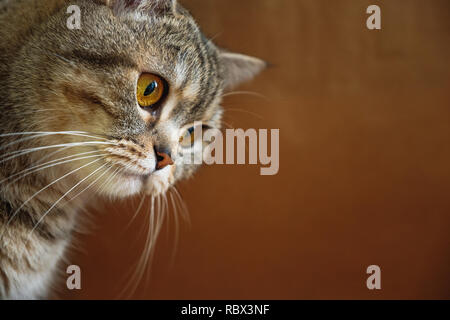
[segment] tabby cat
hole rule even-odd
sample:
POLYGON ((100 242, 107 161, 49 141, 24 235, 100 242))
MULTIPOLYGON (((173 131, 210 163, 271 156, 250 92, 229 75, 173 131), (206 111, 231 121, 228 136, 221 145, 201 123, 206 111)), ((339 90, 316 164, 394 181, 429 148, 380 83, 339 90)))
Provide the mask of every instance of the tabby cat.
POLYGON ((259 73, 266 66, 262 60, 225 51, 204 36, 189 12, 173 0, 0 0, 0 150, 0 297, 4 299, 37 299, 49 297, 52 285, 75 228, 80 222, 80 212, 92 194, 99 197, 124 198, 144 193, 152 199, 164 193, 178 181, 191 176, 198 167, 182 159, 195 153, 191 135, 194 123, 210 128, 220 128, 222 112, 221 102, 224 92, 259 73), (81 11, 80 29, 68 27, 68 8, 75 4, 81 11))

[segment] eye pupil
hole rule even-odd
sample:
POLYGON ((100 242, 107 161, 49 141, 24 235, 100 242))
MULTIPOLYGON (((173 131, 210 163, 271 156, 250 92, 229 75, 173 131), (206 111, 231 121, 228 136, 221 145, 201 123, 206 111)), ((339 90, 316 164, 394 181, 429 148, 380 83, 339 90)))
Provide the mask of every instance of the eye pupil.
POLYGON ((148 73, 143 73, 139 78, 137 83, 136 92, 136 96, 138 104, 143 108, 154 107, 159 102, 163 99, 166 93, 166 85, 164 79, 156 75, 148 73))
POLYGON ((152 94, 155 90, 157 88, 157 84, 156 81, 154 81, 150 83, 147 87, 144 93, 144 96, 148 96, 152 94))

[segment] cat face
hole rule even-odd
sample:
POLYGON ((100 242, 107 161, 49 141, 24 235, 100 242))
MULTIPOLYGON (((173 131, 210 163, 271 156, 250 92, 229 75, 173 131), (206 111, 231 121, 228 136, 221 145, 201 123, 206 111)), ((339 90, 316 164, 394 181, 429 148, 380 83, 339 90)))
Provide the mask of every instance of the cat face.
POLYGON ((31 109, 36 111, 33 116, 37 131, 52 132, 83 132, 79 135, 47 136, 47 143, 81 143, 62 152, 69 154, 86 154, 98 152, 102 157, 92 164, 93 158, 66 165, 80 168, 80 162, 87 166, 75 173, 79 180, 97 170, 96 177, 105 172, 99 180, 105 182, 100 192, 108 196, 124 197, 143 192, 155 196, 164 192, 179 179, 189 177, 197 169, 196 165, 186 164, 184 157, 195 156, 195 150, 190 143, 194 122, 208 128, 221 128, 222 109, 220 105, 223 92, 243 81, 250 79, 264 67, 265 63, 258 59, 223 51, 204 36, 189 13, 173 0, 147 0, 83 1, 74 1, 81 9, 81 30, 70 30, 65 25, 67 15, 64 9, 54 16, 35 37, 34 41, 25 52, 27 56, 18 78, 29 79, 33 98, 28 101, 31 109), (88 145, 83 143, 91 140, 99 142, 88 145))

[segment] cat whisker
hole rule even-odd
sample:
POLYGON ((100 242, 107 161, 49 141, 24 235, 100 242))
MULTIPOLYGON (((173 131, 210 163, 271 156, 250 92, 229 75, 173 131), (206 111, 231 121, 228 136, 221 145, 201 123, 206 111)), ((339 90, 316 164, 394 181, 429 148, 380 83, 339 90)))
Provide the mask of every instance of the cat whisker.
POLYGON ((261 94, 256 92, 246 91, 231 91, 233 92, 229 92, 222 95, 223 98, 230 96, 239 95, 249 95, 258 97, 263 99, 267 100, 269 99, 265 96, 261 94))
POLYGON ((69 147, 87 146, 96 145, 117 145, 116 143, 108 142, 88 141, 86 142, 78 142, 62 144, 38 147, 26 149, 16 151, 0 156, 3 157, 7 157, 1 160, 0 159, 0 163, 3 163, 21 156, 35 152, 45 150, 56 148, 69 147))
MULTIPOLYGON (((70 198, 65 205, 72 201, 73 201, 86 191, 89 189, 99 180, 110 171, 113 167, 111 166, 108 168, 91 183, 88 186, 73 197, 70 198)), ((106 165, 108 165, 107 163, 106 165)))
POLYGON ((166 229, 167 233, 166 234, 166 239, 170 233, 169 230, 170 232, 170 207, 169 202, 167 198, 167 193, 170 191, 166 191, 168 192, 162 194, 161 196, 164 201, 164 206, 162 214, 164 215, 164 219, 166 220, 166 229))
POLYGON ((56 201, 54 203, 42 216, 37 222, 30 232, 29 233, 27 239, 28 242, 31 236, 34 231, 50 212, 68 195, 85 181, 99 171, 108 165, 109 164, 104 164, 95 170, 77 183, 62 196, 56 201))
POLYGON ((21 114, 34 114, 40 112, 56 111, 60 111, 59 109, 53 108, 51 109, 42 109, 29 111, 25 111, 25 113, 23 110, 21 114))
POLYGON ((40 133, 42 134, 37 134, 30 137, 31 136, 28 136, 25 138, 20 139, 16 140, 13 142, 7 144, 1 147, 0 146, 0 150, 3 150, 9 147, 10 146, 21 143, 22 142, 35 139, 38 138, 48 135, 49 134, 40 133))
POLYGON ((108 177, 102 185, 97 188, 97 192, 100 193, 104 190, 107 185, 121 172, 122 172, 126 169, 125 168, 121 168, 119 167, 108 177))
POLYGON ((61 148, 67 146, 69 147, 74 146, 78 146, 84 144, 90 145, 91 144, 108 145, 117 144, 113 142, 93 141, 81 141, 79 142, 72 142, 57 144, 53 145, 41 146, 30 148, 23 149, 12 151, 8 153, 2 154, 1 157, 8 157, 14 155, 19 154, 23 152, 44 150, 54 148, 61 148))
POLYGON ((0 134, 0 137, 9 137, 13 136, 30 135, 37 135, 41 134, 46 135, 70 135, 87 137, 94 138, 100 138, 104 140, 109 140, 105 138, 97 134, 81 131, 37 131, 35 132, 14 132, 10 133, 0 134))
POLYGON ((56 53, 52 52, 50 53, 52 54, 59 59, 69 64, 74 67, 76 67, 76 63, 75 62, 68 59, 56 53))
POLYGON ((2 180, 0 180, 0 184, 5 182, 15 177, 20 176, 20 177, 8 183, 8 185, 12 184, 25 177, 31 174, 45 169, 64 164, 85 159, 101 156, 106 154, 81 157, 79 156, 90 154, 103 152, 99 150, 97 151, 92 151, 69 156, 62 158, 54 160, 28 168, 10 176, 2 180), (71 159, 66 161, 61 160, 71 159), (25 173, 25 175, 21 175, 25 173))
MULTIPOLYGON (((32 132, 10 133, 0 135, 0 137, 7 137, 25 135, 32 135, 31 137, 27 137, 16 140, 5 145, 0 147, 0 151, 6 149, 10 146, 23 142, 43 137, 48 136, 61 135, 65 135, 81 137, 96 139, 102 140, 110 143, 114 143, 109 139, 102 137, 98 135, 86 132, 80 131, 61 131, 59 132, 32 132)), ((18 152, 21 150, 17 150, 10 153, 13 154, 18 152)), ((4 154, 3 157, 10 155, 8 154, 4 154)))
POLYGON ((152 242, 149 246, 147 254, 148 257, 143 267, 147 272, 146 276, 145 283, 148 283, 149 269, 153 262, 156 244, 162 229, 163 224, 166 217, 167 207, 166 208, 167 202, 165 199, 162 199, 162 195, 159 195, 158 198, 160 203, 158 212, 158 216, 156 217, 153 231, 152 242), (164 202, 161 200, 165 200, 164 202))
POLYGON ((52 182, 39 190, 30 197, 24 202, 22 204, 12 215, 4 226, 3 231, 0 237, 1 238, 2 238, 5 231, 8 227, 11 222, 15 217, 22 209, 25 206, 33 199, 41 193, 53 185, 67 177, 81 170, 86 167, 95 163, 103 159, 97 159, 84 165, 78 168, 73 170, 57 179, 52 182))
POLYGON ((261 115, 248 110, 242 109, 230 108, 226 108, 226 111, 229 112, 237 112, 246 113, 251 115, 261 120, 264 120, 264 117, 261 115))
POLYGON ((129 222, 125 228, 126 229, 128 229, 137 217, 139 214, 142 208, 145 201, 145 196, 142 196, 142 197, 137 209, 134 214, 131 218, 129 222))
POLYGON ((213 44, 213 41, 220 36, 221 36, 222 32, 220 32, 214 35, 214 36, 209 39, 208 38, 207 44, 213 44))
MULTIPOLYGON (((105 181, 99 185, 96 186, 96 191, 91 194, 90 194, 86 200, 86 202, 90 202, 87 200, 89 200, 97 194, 99 194, 101 189, 103 189, 111 180, 122 168, 118 167, 113 172, 109 174, 109 177, 105 179, 105 181)), ((108 171, 114 167, 115 165, 116 164, 112 164, 108 171)))
MULTIPOLYGON (((48 133, 52 133, 49 131, 50 132, 44 131, 28 131, 24 132, 12 132, 8 133, 0 134, 0 137, 6 137, 15 136, 28 135, 39 134, 48 133)), ((73 132, 79 133, 83 133, 85 132, 78 131, 74 131, 73 132)))
POLYGON ((115 170, 110 176, 107 180, 105 180, 103 184, 96 190, 97 194, 102 192, 106 187, 116 176, 122 172, 126 171, 127 169, 131 167, 132 166, 128 164, 123 167, 120 167, 115 170))
POLYGON ((234 129, 232 125, 222 120, 221 122, 223 126, 224 125, 226 128, 230 129, 234 129))
POLYGON ((131 275, 129 279, 119 294, 119 299, 127 296, 128 292, 130 297, 137 289, 137 279, 142 278, 142 272, 140 268, 141 266, 141 261, 148 244, 150 240, 149 239, 151 235, 151 220, 154 215, 155 207, 155 197, 150 197, 150 214, 147 218, 149 226, 147 230, 146 240, 144 244, 144 248, 136 264, 135 268, 130 270, 131 275))
POLYGON ((184 201, 183 200, 181 195, 177 188, 174 185, 171 189, 173 190, 175 195, 178 199, 180 207, 181 211, 180 209, 181 216, 185 222, 186 223, 187 223, 190 228, 191 224, 190 218, 189 214, 189 211, 184 201))
POLYGON ((157 209, 151 217, 150 222, 151 220, 150 227, 150 238, 149 236, 150 241, 146 247, 146 249, 143 253, 141 263, 142 275, 139 280, 144 280, 144 284, 148 284, 148 269, 152 264, 154 252, 155 245, 159 235, 159 227, 161 224, 162 218, 161 218, 164 207, 164 203, 161 195, 158 195, 157 200, 157 209))
MULTIPOLYGON (((59 149, 46 155, 42 157, 38 160, 37 159, 36 163, 39 163, 46 159, 50 158, 54 155, 69 149, 74 147, 72 146, 68 146, 59 149)), ((112 143, 114 143, 113 141, 112 143)))
POLYGON ((178 213, 179 215, 178 209, 175 198, 174 197, 172 193, 172 190, 169 190, 169 194, 173 209, 174 215, 174 224, 175 228, 174 233, 174 242, 171 255, 170 264, 171 268, 173 267, 175 263, 175 259, 178 251, 179 237, 179 233, 180 229, 179 224, 179 220, 178 213))
POLYGON ((152 264, 154 256, 154 249, 164 221, 164 217, 163 213, 165 208, 163 204, 160 196, 156 197, 151 197, 151 202, 150 213, 148 219, 148 226, 147 235, 144 248, 138 261, 135 270, 123 290, 121 291, 120 296, 123 297, 128 292, 130 296, 134 294, 139 284, 145 276, 144 284, 148 279, 148 273, 146 276, 146 271, 152 264))

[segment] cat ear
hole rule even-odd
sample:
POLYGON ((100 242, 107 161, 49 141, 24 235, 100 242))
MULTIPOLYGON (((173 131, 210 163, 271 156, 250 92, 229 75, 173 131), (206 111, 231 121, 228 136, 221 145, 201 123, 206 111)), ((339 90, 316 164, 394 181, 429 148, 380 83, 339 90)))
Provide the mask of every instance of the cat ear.
POLYGON ((113 9, 116 15, 132 12, 141 12, 159 14, 176 13, 177 0, 103 0, 107 5, 113 9))
POLYGON ((219 56, 220 61, 223 67, 224 73, 225 85, 225 89, 229 90, 235 87, 244 82, 248 81, 252 79, 264 69, 269 65, 266 62, 260 59, 253 57, 241 54, 226 52, 222 52, 219 56))

